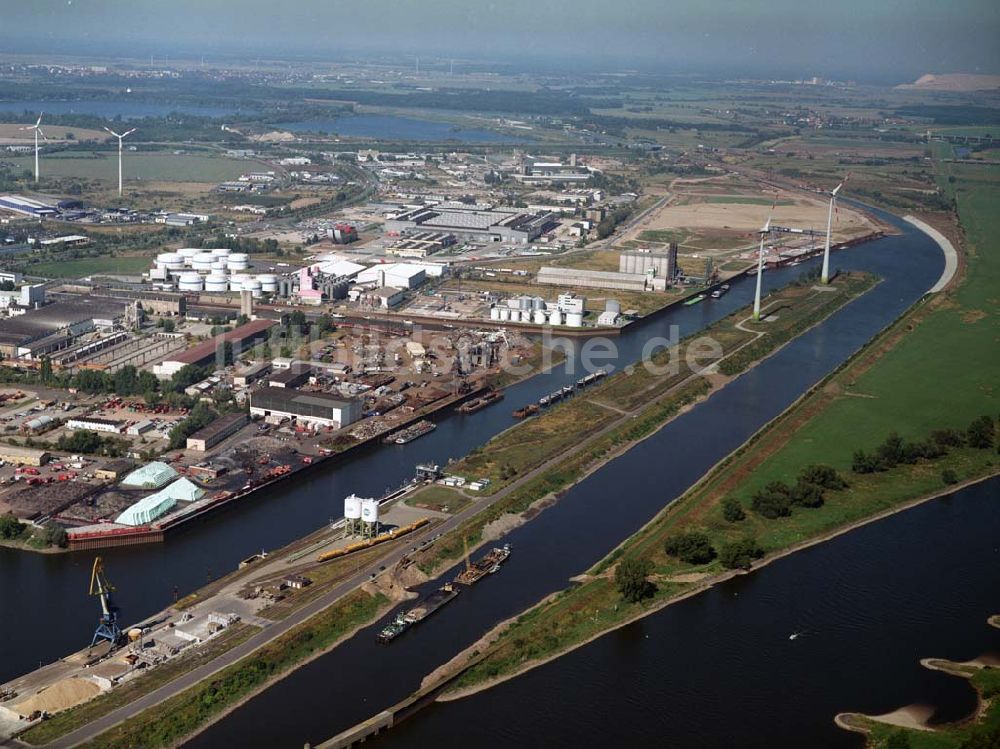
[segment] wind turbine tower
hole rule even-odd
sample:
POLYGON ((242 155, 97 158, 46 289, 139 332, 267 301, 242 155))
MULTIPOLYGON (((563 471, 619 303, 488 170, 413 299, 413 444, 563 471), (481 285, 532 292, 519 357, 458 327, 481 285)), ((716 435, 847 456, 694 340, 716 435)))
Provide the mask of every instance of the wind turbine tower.
POLYGON ((123 148, 123 139, 136 131, 136 128, 131 129, 122 134, 119 134, 104 126, 105 130, 118 139, 118 191, 119 197, 123 197, 123 172, 122 168, 123 148))
POLYGON ((756 279, 756 285, 754 301, 753 318, 756 322, 760 320, 761 301, 762 279, 764 260, 764 250, 765 240, 770 232, 771 216, 769 215, 766 224, 760 231, 760 242, 758 258, 758 265, 756 279))
POLYGON ((831 243, 832 220, 838 193, 846 182, 850 175, 849 175, 829 193, 830 200, 828 212, 828 220, 826 234, 821 276, 821 283, 825 285, 829 283, 829 262, 831 243))
POLYGON ((39 180, 39 135, 45 140, 48 140, 40 128, 42 113, 40 113, 35 125, 24 127, 19 129, 23 131, 28 130, 34 130, 34 155, 35 177, 35 183, 37 184, 39 180))

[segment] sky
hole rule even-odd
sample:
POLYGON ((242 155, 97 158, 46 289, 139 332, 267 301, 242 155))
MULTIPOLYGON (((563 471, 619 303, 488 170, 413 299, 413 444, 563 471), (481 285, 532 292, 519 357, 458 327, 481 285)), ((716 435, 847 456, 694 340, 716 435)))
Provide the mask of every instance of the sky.
POLYGON ((129 56, 152 54, 196 55, 303 56, 334 59, 349 57, 422 55, 593 69, 638 68, 663 72, 733 72, 801 77, 816 76, 904 81, 928 72, 1000 73, 1000 3, 995 0, 581 0, 233 0, 0 0, 0 50, 74 54, 92 52, 129 56))

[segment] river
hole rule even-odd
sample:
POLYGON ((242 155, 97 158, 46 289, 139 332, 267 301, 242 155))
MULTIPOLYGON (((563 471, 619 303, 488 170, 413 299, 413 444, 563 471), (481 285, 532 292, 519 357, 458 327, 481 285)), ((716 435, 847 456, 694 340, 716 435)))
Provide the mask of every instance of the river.
MULTIPOLYGON (((881 218, 892 221, 904 232, 834 254, 834 267, 872 271, 885 281, 714 395, 570 490, 559 503, 505 537, 516 550, 501 574, 465 592, 425 626, 418 627, 388 647, 375 646, 374 635, 381 622, 361 631, 351 642, 301 668, 189 742, 192 747, 237 746, 295 747, 324 739, 411 693, 424 675, 475 640, 498 621, 511 616, 566 585, 569 578, 589 567, 756 431, 905 310, 933 284, 944 266, 941 252, 927 237, 882 213, 881 218)), ((508 425, 510 408, 546 392, 574 376, 561 371, 514 387, 501 407, 490 408, 471 418, 447 418, 431 438, 413 443, 412 460, 395 461, 396 471, 406 474, 417 459, 452 455, 482 441, 491 427, 508 425)), ((676 323, 683 334, 695 331, 751 300, 753 284, 743 281, 721 300, 675 309, 627 330, 617 342, 622 361, 635 359, 648 337, 665 334, 668 326, 676 323)), ((332 488, 329 503, 344 495, 343 477, 362 461, 354 460, 321 481, 332 488)), ((767 287, 784 285, 809 265, 765 273, 767 287)), ((558 692, 533 695, 538 705, 559 699, 558 692)), ((744 638, 744 648, 763 645, 744 638)), ((700 626, 711 627, 710 617, 700 626)))
POLYGON ((279 123, 275 127, 296 132, 332 133, 343 137, 362 138, 390 141, 441 142, 455 141, 474 144, 507 144, 534 140, 529 137, 514 137, 498 132, 482 129, 454 127, 451 123, 393 115, 355 115, 332 118, 312 119, 304 121, 279 123))

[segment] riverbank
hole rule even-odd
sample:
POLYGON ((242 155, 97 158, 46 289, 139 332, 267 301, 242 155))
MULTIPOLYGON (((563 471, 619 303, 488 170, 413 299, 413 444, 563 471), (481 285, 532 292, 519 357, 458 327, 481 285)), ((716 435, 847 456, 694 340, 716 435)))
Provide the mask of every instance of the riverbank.
MULTIPOLYGON (((454 684, 436 698, 442 702, 460 699, 485 691, 566 655, 614 631, 625 627, 679 602, 698 595, 719 584, 735 577, 750 574, 786 557, 920 505, 949 495, 964 488, 986 481, 1000 474, 1000 468, 996 468, 992 473, 913 500, 774 553, 754 562, 749 569, 737 569, 715 574, 697 574, 685 581, 679 574, 665 580, 685 587, 682 592, 652 601, 636 610, 631 610, 610 626, 604 626, 569 646, 541 657, 522 663, 516 670, 480 681, 466 674, 466 664, 474 654, 481 655, 485 647, 498 647, 501 639, 508 636, 517 637, 515 625, 558 601, 563 601, 568 591, 560 591, 546 598, 524 613, 500 623, 480 639, 449 662, 450 670, 440 669, 436 673, 442 682, 455 680, 454 684)), ((588 573, 574 578, 573 582, 583 586, 596 580, 610 582, 610 575, 605 572, 599 574, 588 573)), ((490 665, 484 661, 483 666, 489 671, 490 665)), ((587 605, 578 607, 590 610, 587 605)))

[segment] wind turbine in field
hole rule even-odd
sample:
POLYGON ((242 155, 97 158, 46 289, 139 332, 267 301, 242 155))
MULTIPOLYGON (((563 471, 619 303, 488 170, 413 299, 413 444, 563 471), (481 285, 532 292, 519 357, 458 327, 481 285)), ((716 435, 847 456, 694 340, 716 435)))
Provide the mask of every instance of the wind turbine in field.
POLYGON ((39 180, 39 135, 45 140, 48 140, 40 128, 42 113, 40 113, 35 125, 19 128, 21 131, 34 130, 34 155, 35 177, 35 183, 37 184, 39 180))
POLYGON ((836 186, 829 194, 830 198, 827 227, 821 277, 821 283, 825 285, 829 283, 829 262, 831 243, 832 220, 838 193, 850 177, 849 173, 841 183, 836 186))
POLYGON ((758 257, 758 265, 757 272, 753 314, 753 318, 756 322, 760 320, 762 276, 764 261, 764 249, 765 241, 771 230, 771 223, 772 215, 769 214, 767 221, 763 228, 759 231, 760 235, 760 243, 758 257))
POLYGON ((123 173, 122 168, 123 142, 124 138, 136 131, 136 128, 131 129, 122 134, 119 134, 104 126, 105 130, 118 139, 118 193, 120 198, 123 194, 123 173))

